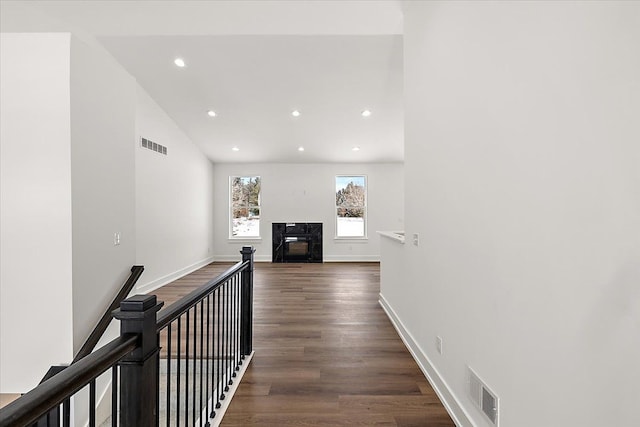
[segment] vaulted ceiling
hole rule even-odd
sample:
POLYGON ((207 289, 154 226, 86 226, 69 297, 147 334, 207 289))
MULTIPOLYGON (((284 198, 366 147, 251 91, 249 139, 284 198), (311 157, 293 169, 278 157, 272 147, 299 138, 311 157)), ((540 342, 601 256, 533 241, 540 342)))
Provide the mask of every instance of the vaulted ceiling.
POLYGON ((2 31, 56 29, 50 20, 63 22, 81 34, 97 39, 213 162, 403 162, 403 98, 402 16, 398 1, 262 1, 44 1, 1 2, 2 10, 13 12, 2 18, 2 31), (33 22, 33 15, 21 22, 19 10, 27 7, 43 14, 42 22, 33 22), (173 63, 176 58, 184 59, 185 67, 179 67, 173 63), (362 116, 367 109, 371 115, 362 116))

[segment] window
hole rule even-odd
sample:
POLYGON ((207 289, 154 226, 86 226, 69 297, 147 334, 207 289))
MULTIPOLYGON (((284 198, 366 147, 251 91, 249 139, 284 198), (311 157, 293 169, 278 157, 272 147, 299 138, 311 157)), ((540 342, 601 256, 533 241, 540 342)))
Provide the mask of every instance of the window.
POLYGON ((336 237, 341 238, 341 237, 362 238, 366 237, 366 177, 362 175, 356 175, 352 176, 336 176, 336 237))
POLYGON ((243 176, 241 177, 230 177, 230 215, 231 219, 230 224, 231 229, 230 238, 256 238, 260 237, 260 200, 261 178, 258 176, 243 176))

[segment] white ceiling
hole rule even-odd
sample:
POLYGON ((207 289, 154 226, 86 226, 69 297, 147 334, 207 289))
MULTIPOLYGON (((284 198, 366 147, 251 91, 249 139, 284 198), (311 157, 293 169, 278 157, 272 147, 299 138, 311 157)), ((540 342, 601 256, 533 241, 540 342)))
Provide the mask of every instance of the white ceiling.
MULTIPOLYGON (((213 162, 403 162, 402 60, 401 11, 396 1, 264 1, 219 1, 72 1, 2 2, 2 13, 14 12, 2 19, 2 31, 33 27, 33 21, 17 23, 22 15, 15 11, 26 5, 97 39, 109 51, 213 162), (177 56, 185 59, 186 67, 178 68, 172 62, 177 56), (364 109, 372 110, 370 118, 360 116, 364 109), (214 119, 206 115, 210 108, 218 113, 214 119), (295 108, 302 113, 298 118, 290 114, 295 108)), ((169 147, 171 141, 157 141, 169 147)))

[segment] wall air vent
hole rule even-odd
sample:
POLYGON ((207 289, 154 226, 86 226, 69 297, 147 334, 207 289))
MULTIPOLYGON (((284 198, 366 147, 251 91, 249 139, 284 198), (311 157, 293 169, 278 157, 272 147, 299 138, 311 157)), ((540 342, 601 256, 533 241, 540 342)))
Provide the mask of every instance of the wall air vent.
POLYGON ((496 396, 477 375, 469 366, 468 369, 468 389, 470 398, 477 407, 486 417, 489 422, 494 426, 498 426, 499 415, 499 408, 498 404, 499 400, 496 396))
POLYGON ((143 137, 141 137, 141 147, 149 150, 154 151, 160 154, 167 155, 167 147, 152 141, 143 137))

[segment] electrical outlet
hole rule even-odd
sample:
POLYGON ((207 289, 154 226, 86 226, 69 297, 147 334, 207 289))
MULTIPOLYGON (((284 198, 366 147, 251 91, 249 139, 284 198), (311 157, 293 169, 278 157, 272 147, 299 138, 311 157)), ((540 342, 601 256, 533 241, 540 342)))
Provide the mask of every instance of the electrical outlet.
POLYGON ((442 354, 443 350, 442 347, 442 343, 443 345, 442 339, 440 336, 436 336, 436 348, 438 353, 441 354, 442 354))
POLYGON ((414 235, 413 233, 413 243, 415 246, 419 246, 419 234, 415 233, 414 235))
POLYGON ((121 236, 120 232, 115 232, 114 235, 114 246, 116 246, 120 245, 121 240, 121 236))

